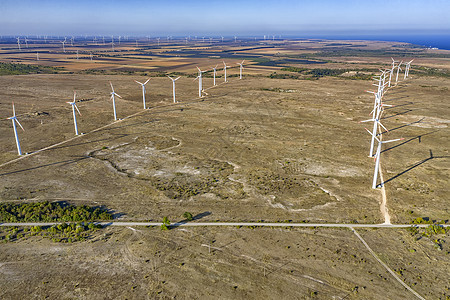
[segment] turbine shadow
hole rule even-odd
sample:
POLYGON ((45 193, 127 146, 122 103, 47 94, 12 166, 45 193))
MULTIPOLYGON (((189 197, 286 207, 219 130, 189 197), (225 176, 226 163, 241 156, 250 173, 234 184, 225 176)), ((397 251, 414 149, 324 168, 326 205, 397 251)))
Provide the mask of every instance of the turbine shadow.
POLYGON ((406 98, 410 97, 409 96, 408 94, 407 96, 403 96, 401 97, 395 98, 384 100, 382 101, 385 102, 390 102, 400 100, 406 98))
POLYGON ((382 134, 386 133, 400 129, 404 127, 411 126, 413 124, 419 123, 423 121, 425 118, 424 116, 423 118, 417 121, 411 122, 412 123, 402 125, 398 127, 393 128, 388 131, 381 132, 380 134, 382 134))
POLYGON ((397 116, 406 114, 412 111, 415 111, 412 109, 406 109, 408 110, 398 113, 385 117, 381 118, 383 120, 391 118, 397 116))
POLYGON ((110 141, 125 137, 129 136, 131 134, 117 134, 117 136, 115 137, 109 138, 105 138, 92 141, 88 141, 80 143, 55 147, 48 150, 53 150, 58 149, 67 148, 76 146, 89 144, 104 141, 110 141))
POLYGON ((388 110, 404 106, 406 106, 414 104, 414 102, 408 102, 406 103, 397 105, 393 105, 392 107, 383 108, 385 111, 388 110))
POLYGON ((386 152, 392 149, 396 148, 412 141, 416 139, 420 140, 419 141, 420 144, 421 142, 421 138, 426 135, 432 134, 440 130, 434 130, 436 131, 431 131, 431 132, 416 136, 396 145, 385 149, 380 152, 381 153, 386 152))
POLYGON ((83 156, 76 159, 73 159, 56 162, 43 165, 35 167, 25 169, 14 171, 9 172, 0 174, 0 176, 4 176, 14 174, 20 173, 24 172, 38 169, 56 165, 60 165, 60 167, 62 167, 71 164, 76 163, 85 159, 91 158, 87 156, 83 156))
POLYGON ((430 148, 430 157, 424 159, 420 161, 415 163, 409 167, 405 170, 397 174, 381 183, 381 185, 383 185, 395 179, 408 172, 425 163, 433 159, 440 158, 450 158, 450 156, 433 156, 432 150, 430 148))

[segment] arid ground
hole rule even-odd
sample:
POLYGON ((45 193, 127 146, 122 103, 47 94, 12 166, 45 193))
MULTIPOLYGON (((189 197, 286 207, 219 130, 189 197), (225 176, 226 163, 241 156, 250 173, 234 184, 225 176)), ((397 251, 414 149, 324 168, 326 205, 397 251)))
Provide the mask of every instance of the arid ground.
MULTIPOLYGON (((390 131, 383 133, 383 140, 405 138, 383 146, 381 162, 388 211, 392 223, 408 223, 420 218, 446 222, 449 218, 449 88, 450 51, 429 50, 400 43, 301 40, 291 41, 239 42, 210 45, 173 43, 147 49, 125 44, 108 53, 91 45, 78 46, 84 58, 77 60, 70 46, 65 53, 55 46, 35 44, 37 50, 13 51, 14 44, 0 44, 0 62, 57 67, 52 74, 0 75, 0 202, 66 201, 73 204, 100 205, 112 210, 119 221, 161 221, 165 215, 173 222, 182 220, 184 211, 191 212, 200 221, 308 222, 313 223, 384 223, 386 211, 380 210, 382 195, 379 189, 371 189, 374 161, 369 155, 370 135, 364 130, 372 124, 358 122, 371 117, 374 96, 365 91, 377 89, 369 78, 381 68, 390 68, 391 56, 404 61, 414 60, 409 79, 400 74, 398 84, 389 88, 383 99, 386 106, 381 122, 390 131), (26 130, 18 133, 23 151, 32 154, 18 159, 10 117, 12 100, 15 104, 18 119, 26 130), (197 66, 209 70, 219 64, 215 87, 211 71, 204 75, 205 97, 198 99, 197 66), (77 92, 78 129, 85 134, 75 137, 71 107, 65 102, 73 100, 73 91, 77 92), (109 81, 123 98, 116 100, 119 121, 114 123, 109 81), (142 110, 142 88, 133 80, 147 80, 147 110, 142 110), (173 104, 171 75, 182 76, 176 83, 177 103, 173 104), (246 59, 243 79, 239 79, 236 63, 246 59), (222 59, 234 67, 227 70, 229 82, 224 82, 222 59), (44 51, 37 62, 35 52, 44 51), (34 152, 58 143, 45 151, 34 152), (97 59, 90 61, 90 51, 97 59)), ((0 243, 0 298, 99 299, 163 299, 167 298, 234 299, 413 299, 413 295, 402 286, 379 264, 355 235, 348 229, 236 228, 174 228, 166 232, 154 227, 107 228, 101 229, 84 242, 58 243, 36 236, 0 243)), ((404 229, 358 229, 359 233, 383 262, 396 272, 403 281, 426 299, 449 299, 449 234, 425 238, 404 229)))

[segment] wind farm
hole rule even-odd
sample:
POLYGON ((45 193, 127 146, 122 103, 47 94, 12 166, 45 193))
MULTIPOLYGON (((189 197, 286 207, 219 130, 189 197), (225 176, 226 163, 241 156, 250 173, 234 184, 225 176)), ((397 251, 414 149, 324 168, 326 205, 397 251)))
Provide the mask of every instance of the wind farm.
POLYGON ((178 34, 169 32, 76 34, 69 31, 58 35, 17 34, 0 36, 0 172, 0 298, 19 299, 32 295, 37 298, 152 299, 181 298, 216 299, 445 299, 448 295, 449 212, 448 93, 450 89, 448 51, 397 41, 289 37, 271 32, 256 34, 189 32, 178 34))

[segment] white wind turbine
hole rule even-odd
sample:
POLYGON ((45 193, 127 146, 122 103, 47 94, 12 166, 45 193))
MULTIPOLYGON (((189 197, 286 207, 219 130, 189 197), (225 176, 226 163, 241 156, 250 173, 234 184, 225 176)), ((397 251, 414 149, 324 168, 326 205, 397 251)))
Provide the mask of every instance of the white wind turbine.
POLYGON ((397 66, 396 82, 396 86, 398 82, 399 71, 402 69, 400 67, 403 61, 401 61, 397 66))
POLYGON ((26 36, 24 39, 26 46, 27 49, 28 47, 28 42, 27 44, 28 40, 26 36))
POLYGON ((224 82, 227 82, 227 71, 226 73, 227 68, 229 68, 229 66, 227 66, 225 62, 223 60, 224 68, 224 82))
POLYGON ((20 123, 17 119, 15 109, 14 103, 12 103, 13 111, 13 116, 6 119, 10 119, 12 121, 14 132, 16 143, 17 147, 18 155, 22 155, 20 144, 18 137, 16 123, 24 130, 24 129, 20 123))
POLYGON ((75 109, 77 110, 81 117, 81 114, 77 106, 76 105, 76 93, 74 90, 74 98, 73 102, 66 102, 72 106, 73 118, 74 122, 75 134, 78 135, 79 135, 77 124, 75 109))
POLYGON ((213 69, 213 85, 216 86, 216 69, 218 66, 217 64, 213 69))
POLYGON ((375 138, 377 134, 377 130, 380 126, 381 127, 387 131, 389 130, 383 125, 382 125, 380 121, 382 113, 382 110, 379 104, 375 109, 376 111, 373 118, 367 120, 361 121, 360 122, 360 123, 369 122, 374 122, 373 125, 373 129, 371 134, 372 136, 371 142, 370 151, 369 157, 373 157, 373 151, 375 138))
POLYGON ((39 61, 39 53, 37 51, 36 54, 37 61, 39 61))
POLYGON ((393 139, 394 140, 383 141, 375 136, 366 128, 367 131, 378 141, 378 145, 377 150, 375 156, 375 166, 373 180, 372 188, 375 189, 377 188, 377 178, 379 171, 380 160, 381 154, 381 148, 382 144, 403 140, 405 138, 393 139))
POLYGON ((174 103, 178 102, 176 101, 175 86, 175 81, 179 79, 180 77, 175 78, 175 79, 169 76, 166 77, 168 77, 172 80, 173 86, 173 101, 174 103))
POLYGON ((63 49, 64 54, 66 51, 65 52, 65 47, 66 37, 64 41, 61 41, 63 49))
POLYGON ((395 61, 391 56, 392 63, 391 70, 390 69, 389 83, 389 87, 391 87, 391 81, 392 77, 395 67, 395 63, 399 61, 395 61))
POLYGON ((20 42, 20 38, 19 37, 15 38, 17 39, 17 42, 19 51, 21 51, 20 42))
POLYGON ((205 71, 201 71, 200 68, 197 67, 199 73, 197 74, 199 74, 194 80, 194 81, 198 79, 199 81, 199 98, 202 98, 203 96, 203 92, 202 77, 202 73, 207 72, 205 71))
POLYGON ((244 66, 243 68, 243 64, 245 60, 244 59, 241 63, 237 63, 239 66, 240 64, 240 75, 239 79, 242 79, 242 73, 244 66))
POLYGON ((117 121, 116 107, 115 102, 115 96, 119 96, 117 97, 122 98, 121 96, 116 93, 115 93, 112 83, 110 82, 111 87, 112 91, 110 94, 111 94, 111 98, 113 105, 114 120, 117 121))
POLYGON ((405 70, 404 79, 405 79, 409 76, 409 72, 411 64, 414 59, 405 64, 406 65, 405 70))
POLYGON ((143 102, 143 106, 145 110, 146 109, 146 105, 145 92, 146 92, 145 85, 149 82, 150 78, 148 80, 143 83, 140 82, 135 80, 135 82, 141 85, 142 87, 143 102))

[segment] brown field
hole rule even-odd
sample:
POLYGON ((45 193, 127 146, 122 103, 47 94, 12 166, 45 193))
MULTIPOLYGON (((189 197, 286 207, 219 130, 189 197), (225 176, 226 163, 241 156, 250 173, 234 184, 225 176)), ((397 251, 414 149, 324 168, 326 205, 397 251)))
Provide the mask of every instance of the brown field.
MULTIPOLYGON (((265 46, 273 44, 275 48, 246 50, 249 45, 213 45, 214 51, 235 50, 237 58, 177 57, 162 51, 179 48, 187 50, 183 45, 162 47, 152 60, 140 59, 137 52, 119 56, 77 61, 62 52, 42 54, 40 65, 65 67, 59 74, 8 75, 0 79, 0 156, 0 201, 65 201, 76 204, 103 205, 120 214, 120 220, 159 221, 166 215, 173 222, 181 220, 185 211, 205 216, 199 221, 280 221, 328 223, 384 223, 384 218, 380 210, 381 192, 371 188, 374 161, 368 156, 370 138, 359 121, 369 118, 374 99, 365 90, 373 90, 372 81, 347 79, 343 76, 327 76, 316 80, 272 79, 267 76, 273 72, 291 74, 280 70, 284 65, 262 65, 250 59, 244 70, 244 79, 239 81, 237 64, 246 55, 300 54, 334 43, 346 43, 376 50, 404 44, 354 41, 266 41, 265 46), (154 71, 197 74, 195 66, 210 68, 223 60, 235 68, 228 69, 229 83, 223 83, 223 71, 218 69, 217 86, 213 88, 211 73, 202 81, 208 96, 198 99, 198 83, 185 75, 176 82, 177 104, 172 104, 172 82, 167 77, 155 77, 154 71), (69 139, 66 143, 5 165, 17 156, 11 124, 11 101, 15 102, 18 119, 25 128, 19 135, 23 151, 31 153, 69 139), (66 101, 71 101, 75 89, 81 116, 77 117, 79 130, 85 134, 75 138, 71 110, 66 101), (113 123, 109 81, 123 98, 116 101, 119 121, 113 123), (146 94, 148 110, 143 110, 141 88, 134 80, 143 81, 150 77, 146 94), (84 74, 80 71, 91 69, 106 70, 107 74, 84 74)), ((119 298, 150 299, 166 298, 237 299, 283 298, 288 299, 400 299, 413 297, 372 256, 352 232, 344 229, 199 228, 162 231, 157 228, 109 228, 98 231, 87 241, 63 245, 36 236, 0 244, 0 299, 15 299, 25 297, 60 299, 90 298, 101 299, 119 298)), ((408 223, 419 216, 441 221, 449 219, 449 131, 448 78, 413 74, 385 93, 384 102, 395 106, 386 108, 382 122, 389 130, 384 139, 405 138, 383 147, 382 164, 389 212, 393 223, 408 223)), ((444 250, 438 251, 428 237, 417 240, 404 229, 357 230, 382 260, 399 274, 402 280, 427 299, 444 299, 448 297, 449 235, 440 236, 444 250)), ((390 56, 356 57, 331 57, 327 64, 291 63, 296 67, 360 70, 390 65, 390 56)), ((0 62, 32 63, 30 53, 8 54, 5 46, 0 52, 0 62)), ((413 63, 422 66, 439 66, 447 58, 419 57, 413 63)), ((136 50, 128 44, 117 50, 136 50)), ((270 56, 271 61, 284 58, 270 56)))

